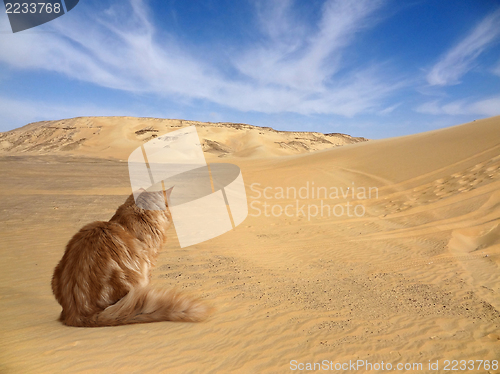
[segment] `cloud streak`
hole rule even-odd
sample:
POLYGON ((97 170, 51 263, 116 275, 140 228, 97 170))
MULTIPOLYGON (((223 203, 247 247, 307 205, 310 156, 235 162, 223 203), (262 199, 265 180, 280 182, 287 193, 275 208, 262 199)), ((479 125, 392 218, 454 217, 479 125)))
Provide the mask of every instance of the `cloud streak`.
POLYGON ((370 19, 384 3, 376 0, 328 0, 323 6, 320 19, 313 30, 302 23, 292 0, 273 0, 257 3, 256 12, 259 19, 260 32, 265 36, 265 43, 245 45, 238 49, 235 57, 228 58, 226 62, 237 74, 230 74, 206 60, 199 59, 176 40, 175 35, 165 34, 152 23, 148 8, 142 0, 131 0, 127 3, 116 3, 97 16, 94 9, 86 15, 84 5, 80 5, 80 12, 59 18, 44 27, 52 32, 39 33, 35 32, 2 35, 0 39, 0 61, 13 69, 48 70, 100 86, 136 93, 150 93, 183 101, 200 99, 237 110, 270 113, 284 112, 334 114, 349 116, 382 109, 386 98, 403 86, 384 72, 384 65, 371 65, 349 70, 347 61, 343 61, 343 52, 354 40, 358 32, 367 27, 370 19))
POLYGON ((430 101, 419 106, 414 110, 420 113, 435 115, 475 115, 488 117, 493 116, 500 115, 500 96, 493 96, 485 99, 477 100, 465 99, 452 101, 448 103, 442 104, 438 101, 430 101))
POLYGON ((500 61, 499 61, 496 66, 496 67, 493 68, 492 73, 498 76, 500 76, 500 61))
POLYGON ((500 8, 498 10, 484 18, 467 36, 455 46, 445 53, 431 69, 427 75, 426 79, 429 84, 435 86, 442 86, 459 84, 462 76, 475 67, 475 61, 481 54, 485 50, 500 36, 500 8))
POLYGON ((370 16, 382 6, 383 2, 375 0, 343 1, 327 1, 323 6, 321 18, 317 25, 317 32, 305 34, 306 26, 301 24, 298 15, 294 14, 291 8, 292 1, 267 1, 265 7, 266 11, 259 12, 261 22, 266 39, 263 44, 250 49, 237 59, 235 63, 240 72, 264 84, 273 84, 294 89, 301 88, 316 91, 323 89, 328 82, 342 67, 342 50, 352 42, 357 32, 365 28, 370 16), (274 25, 277 19, 281 22, 278 30, 274 25))

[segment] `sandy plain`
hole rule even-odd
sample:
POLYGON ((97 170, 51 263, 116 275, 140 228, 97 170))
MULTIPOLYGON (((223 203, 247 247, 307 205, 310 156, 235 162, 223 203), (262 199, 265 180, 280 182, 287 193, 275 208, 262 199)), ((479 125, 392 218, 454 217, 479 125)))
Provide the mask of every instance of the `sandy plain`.
POLYGON ((492 363, 500 358, 500 116, 445 129, 415 135, 367 142, 338 134, 282 133, 245 125, 204 124, 179 121, 114 117, 110 118, 84 118, 31 125, 0 135, 1 209, 0 224, 0 373, 273 373, 300 372, 384 372, 379 365, 391 363, 393 372, 441 373, 458 361, 457 368, 474 360, 474 373, 499 373, 492 363), (51 292, 50 279, 69 239, 85 224, 95 220, 108 220, 131 191, 126 160, 131 151, 153 135, 195 123, 209 162, 231 162, 240 166, 247 191, 249 214, 245 221, 231 232, 182 250, 173 228, 152 275, 157 287, 176 287, 202 298, 216 309, 207 321, 199 323, 157 323, 105 328, 71 328, 57 321, 60 309, 51 292), (373 365, 346 369, 346 363, 359 361, 373 365), (480 366, 478 360, 488 360, 490 367, 480 366))

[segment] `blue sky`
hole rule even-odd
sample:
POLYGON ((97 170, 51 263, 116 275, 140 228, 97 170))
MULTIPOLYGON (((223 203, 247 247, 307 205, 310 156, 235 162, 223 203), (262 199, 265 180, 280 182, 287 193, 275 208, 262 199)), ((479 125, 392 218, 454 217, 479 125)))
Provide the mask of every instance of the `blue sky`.
POLYGON ((87 116, 118 115, 186 119, 202 121, 247 123, 281 130, 339 132, 372 138, 381 138, 416 133, 454 125, 500 114, 500 2, 496 0, 404 0, 295 0, 149 0, 81 1, 69 14, 30 30, 12 34, 5 11, 0 12, 0 131, 6 131, 34 121, 87 116))

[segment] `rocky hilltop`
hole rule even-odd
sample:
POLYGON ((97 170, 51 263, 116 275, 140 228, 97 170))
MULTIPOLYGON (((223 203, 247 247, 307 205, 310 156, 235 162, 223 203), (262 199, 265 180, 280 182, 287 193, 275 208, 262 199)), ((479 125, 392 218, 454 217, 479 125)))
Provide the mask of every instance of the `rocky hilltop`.
POLYGON ((368 139, 337 133, 325 134, 317 132, 298 132, 278 131, 268 127, 261 127, 236 123, 216 123, 171 119, 120 117, 79 117, 77 118, 32 123, 23 127, 0 134, 0 154, 77 154, 103 158, 127 159, 132 150, 155 137, 186 126, 196 125, 204 151, 208 157, 265 157, 306 153, 364 141, 368 139))

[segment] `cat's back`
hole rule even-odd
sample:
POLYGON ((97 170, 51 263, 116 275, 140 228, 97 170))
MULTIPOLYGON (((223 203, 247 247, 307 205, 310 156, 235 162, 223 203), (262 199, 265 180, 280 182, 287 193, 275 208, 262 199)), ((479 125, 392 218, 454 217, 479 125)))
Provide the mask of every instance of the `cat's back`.
POLYGON ((110 256, 119 254, 115 251, 109 251, 119 243, 129 247, 133 239, 122 226, 114 222, 97 221, 86 225, 79 230, 72 238, 67 245, 62 261, 74 261, 78 260, 83 267, 87 261, 98 262, 100 258, 103 260, 110 256))

